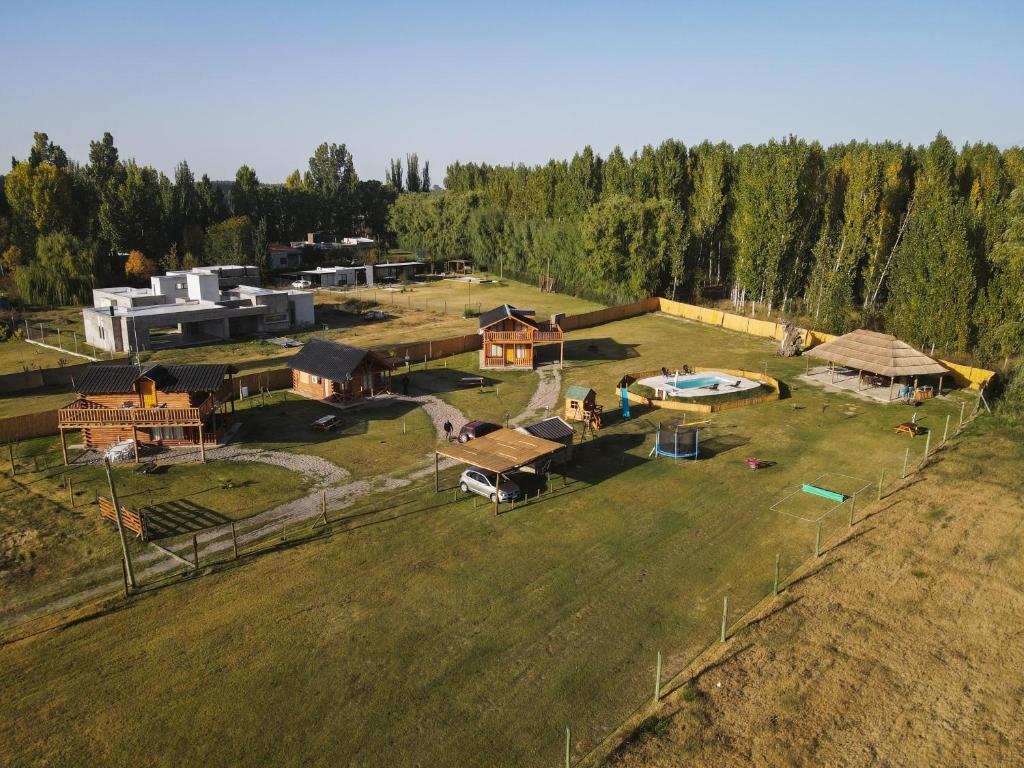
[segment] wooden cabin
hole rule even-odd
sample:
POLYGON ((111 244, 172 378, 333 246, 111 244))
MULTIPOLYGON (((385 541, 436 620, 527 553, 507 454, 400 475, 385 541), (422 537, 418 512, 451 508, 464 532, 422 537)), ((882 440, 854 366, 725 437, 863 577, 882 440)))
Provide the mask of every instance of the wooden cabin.
POLYGON ((516 368, 521 369, 533 369, 535 361, 534 349, 538 344, 559 343, 559 364, 561 368, 564 356, 564 340, 561 325, 564 315, 560 314, 553 315, 543 329, 534 318, 535 311, 520 309, 505 304, 480 315, 479 320, 479 333, 483 336, 480 357, 480 369, 516 368))
POLYGON ((384 356, 370 350, 357 348, 320 338, 311 338, 287 364, 292 371, 294 391, 304 396, 315 399, 328 399, 346 402, 390 392, 393 366, 384 356))
POLYGON ((66 464, 65 430, 81 430, 86 448, 101 449, 125 440, 135 440, 137 444, 186 445, 216 443, 222 433, 224 419, 216 419, 219 405, 232 400, 231 375, 235 370, 226 365, 215 364, 195 365, 97 365, 89 366, 73 385, 78 399, 57 413, 66 464))

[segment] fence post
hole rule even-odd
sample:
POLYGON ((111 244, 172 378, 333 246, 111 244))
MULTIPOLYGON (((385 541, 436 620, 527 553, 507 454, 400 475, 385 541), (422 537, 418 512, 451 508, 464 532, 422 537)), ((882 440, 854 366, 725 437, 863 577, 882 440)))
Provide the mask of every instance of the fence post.
POLYGON ((325 489, 321 491, 321 512, 323 524, 327 525, 328 521, 327 516, 327 510, 326 491, 325 489))
POLYGON ((194 559, 194 566, 197 570, 199 567, 199 556, 198 547, 197 534, 194 534, 192 538, 193 549, 194 559))
POLYGON ((233 520, 231 523, 231 530, 233 550, 233 559, 237 560, 238 556, 238 549, 236 528, 236 524, 233 520))
POLYGON ((943 444, 947 441, 948 433, 948 429, 950 421, 951 415, 947 414, 946 422, 945 423, 942 442, 943 444))
POLYGON ((850 500, 849 525, 852 529, 854 522, 855 506, 856 498, 856 494, 854 494, 850 500))
POLYGON ((660 683, 662 662, 662 658, 660 650, 657 653, 655 682, 654 689, 654 703, 658 702, 660 698, 660 683))
POLYGON ((773 597, 778 595, 779 580, 780 564, 780 553, 777 553, 775 560, 774 578, 773 587, 773 597))
POLYGON ((926 445, 923 458, 919 466, 922 467, 926 464, 929 456, 930 444, 930 439, 931 431, 930 428, 926 435, 926 445))
POLYGON ((569 726, 566 726, 565 757, 565 768, 571 768, 571 743, 570 730, 569 726))
POLYGON ((12 476, 16 474, 16 468, 14 458, 14 452, 12 443, 8 443, 8 449, 11 472, 12 476))
POLYGON ((721 625, 720 640, 724 643, 727 638, 728 607, 728 596, 725 596, 723 602, 723 609, 721 625))
POLYGON ((67 477, 68 483, 69 505, 73 509, 75 505, 73 485, 73 479, 69 476, 67 477))
POLYGON ((816 534, 814 554, 815 558, 819 558, 820 554, 821 525, 821 521, 819 520, 816 527, 816 534))
POLYGON ((880 476, 878 486, 877 498, 879 501, 882 499, 883 487, 884 476, 885 472, 884 468, 882 468, 880 476))
POLYGON ((908 446, 905 453, 905 457, 903 465, 903 469, 901 475, 901 479, 906 479, 906 474, 909 457, 910 449, 908 446))
POLYGON ((962 402, 957 430, 958 432, 962 429, 964 413, 966 404, 962 402))

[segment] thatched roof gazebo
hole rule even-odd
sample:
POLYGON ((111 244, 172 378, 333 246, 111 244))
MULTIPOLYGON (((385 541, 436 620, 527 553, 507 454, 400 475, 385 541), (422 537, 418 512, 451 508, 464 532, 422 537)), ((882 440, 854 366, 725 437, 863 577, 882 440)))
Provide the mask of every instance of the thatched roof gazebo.
POLYGON ((891 335, 860 329, 844 335, 808 350, 805 354, 829 362, 833 383, 835 379, 835 365, 858 371, 858 390, 864 371, 889 378, 889 399, 892 399, 892 387, 896 377, 912 380, 916 391, 918 376, 939 375, 938 390, 941 394, 942 378, 949 370, 927 355, 891 335))

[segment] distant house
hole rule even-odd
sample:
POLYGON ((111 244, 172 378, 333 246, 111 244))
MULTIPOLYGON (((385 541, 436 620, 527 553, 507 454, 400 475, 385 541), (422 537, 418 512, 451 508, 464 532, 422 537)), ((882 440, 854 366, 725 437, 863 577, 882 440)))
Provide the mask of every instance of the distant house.
POLYGON ((571 460, 575 433, 573 426, 563 419, 555 416, 543 420, 534 424, 518 427, 517 431, 532 435, 539 438, 561 443, 565 447, 552 455, 552 461, 557 464, 571 460))
POLYGON ((427 264, 413 261, 347 266, 319 267, 294 273, 293 277, 309 281, 314 288, 370 286, 413 280, 427 270, 427 264))
POLYGON ((331 399, 345 402, 390 392, 393 366, 384 356, 370 350, 357 348, 320 338, 311 338, 287 364, 293 375, 293 389, 304 396, 317 399, 331 399))
POLYGON ((86 342, 99 349, 112 352, 134 351, 222 341, 268 333, 278 333, 314 323, 313 293, 295 290, 273 290, 239 282, 258 279, 255 267, 227 266, 223 267, 203 267, 151 277, 149 288, 115 287, 93 289, 94 306, 83 310, 86 342))
POLYGON ((274 244, 269 246, 268 253, 268 261, 269 269, 274 272, 297 269, 301 267, 303 262, 303 247, 295 247, 291 245, 274 244))
POLYGON ((564 341, 560 324, 564 316, 560 314, 553 315, 543 329, 534 318, 535 312, 531 310, 521 309, 505 304, 479 315, 479 333, 483 336, 480 357, 480 368, 485 369, 512 368, 533 369, 535 359, 535 345, 546 343, 559 343, 559 364, 563 361, 564 341))
POLYGON ((182 365, 98 365, 89 366, 73 385, 78 399, 58 412, 58 425, 63 443, 65 430, 81 430, 85 447, 101 449, 128 439, 144 444, 183 445, 216 443, 223 432, 224 420, 217 421, 217 410, 221 405, 232 400, 231 375, 235 370, 224 364, 182 365))

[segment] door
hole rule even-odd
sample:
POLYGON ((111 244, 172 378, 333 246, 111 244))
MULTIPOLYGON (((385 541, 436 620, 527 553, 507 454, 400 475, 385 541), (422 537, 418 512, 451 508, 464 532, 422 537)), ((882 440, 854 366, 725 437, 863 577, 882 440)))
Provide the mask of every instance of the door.
POLYGON ((157 402, 155 382, 147 379, 140 379, 139 386, 143 407, 148 408, 156 407, 157 402))
POLYGON ((515 360, 515 345, 507 345, 504 347, 505 355, 505 362, 508 366, 514 364, 515 360))

